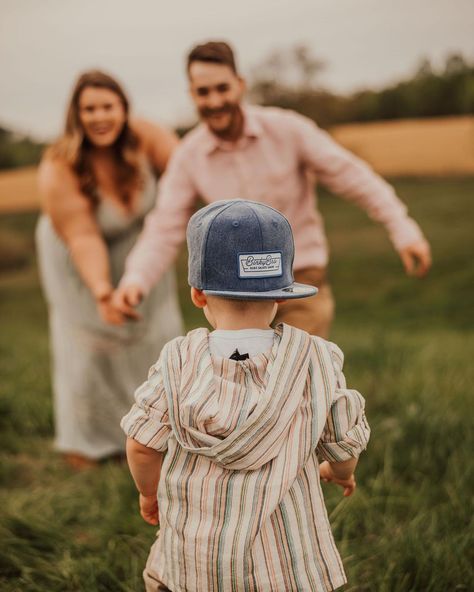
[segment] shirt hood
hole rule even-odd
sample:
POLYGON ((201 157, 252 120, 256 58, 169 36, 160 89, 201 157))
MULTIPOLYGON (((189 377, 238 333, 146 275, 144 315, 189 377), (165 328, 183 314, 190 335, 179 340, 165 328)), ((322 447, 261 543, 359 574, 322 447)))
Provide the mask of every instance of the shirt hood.
POLYGON ((209 333, 207 329, 197 329, 181 340, 175 342, 173 349, 169 350, 163 362, 164 383, 167 394, 171 427, 178 442, 186 451, 203 455, 225 468, 237 470, 253 470, 259 468, 276 456, 289 435, 295 415, 303 403, 311 354, 313 347, 311 337, 305 332, 286 325, 280 325, 276 328, 274 342, 271 351, 243 361, 238 361, 211 357, 209 350, 209 333))

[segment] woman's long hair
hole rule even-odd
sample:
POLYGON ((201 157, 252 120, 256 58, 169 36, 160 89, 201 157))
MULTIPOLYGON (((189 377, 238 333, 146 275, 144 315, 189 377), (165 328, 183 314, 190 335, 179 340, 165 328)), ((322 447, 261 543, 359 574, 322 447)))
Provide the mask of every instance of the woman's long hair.
POLYGON ((64 134, 46 151, 46 157, 58 158, 66 162, 78 177, 80 190, 89 198, 94 206, 98 203, 97 185, 91 159, 91 144, 84 132, 79 116, 79 102, 82 91, 88 87, 108 89, 119 97, 125 110, 126 120, 120 133, 112 147, 116 163, 116 182, 120 190, 120 196, 123 203, 128 207, 134 194, 143 185, 143 174, 140 150, 140 142, 138 137, 129 126, 129 102, 124 91, 117 81, 107 74, 98 70, 91 70, 80 75, 73 89, 67 110, 64 134))

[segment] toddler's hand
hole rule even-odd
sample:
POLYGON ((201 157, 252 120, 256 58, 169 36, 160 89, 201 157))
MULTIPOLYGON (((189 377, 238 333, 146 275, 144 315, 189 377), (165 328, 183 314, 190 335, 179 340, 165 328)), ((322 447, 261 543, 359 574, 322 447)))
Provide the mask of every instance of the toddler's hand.
POLYGON ((320 474, 320 478, 325 482, 333 482, 341 486, 344 490, 343 495, 346 497, 350 496, 354 491, 356 487, 356 483, 353 472, 347 479, 343 479, 336 477, 331 466, 328 461, 324 461, 319 465, 320 474))
POLYGON ((148 523, 155 526, 159 524, 158 504, 156 495, 149 496, 145 496, 140 493, 139 498, 140 513, 143 519, 148 523))

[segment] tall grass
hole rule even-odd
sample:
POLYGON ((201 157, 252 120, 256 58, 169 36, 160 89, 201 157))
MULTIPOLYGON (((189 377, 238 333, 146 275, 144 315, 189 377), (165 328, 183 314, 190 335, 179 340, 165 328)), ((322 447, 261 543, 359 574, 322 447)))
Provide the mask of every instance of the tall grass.
MULTIPOLYGON (((472 402, 474 335, 472 319, 473 249, 474 179, 436 181, 398 181, 395 185, 433 244, 434 267, 429 277, 422 281, 407 278, 383 231, 370 223, 362 213, 326 193, 320 198, 332 247, 331 279, 338 307, 332 339, 345 351, 347 383, 364 393, 373 436, 357 470, 358 489, 353 497, 345 500, 332 485, 324 486, 330 517, 349 577, 348 592, 442 592, 473 589, 473 462, 472 402)), ((38 285, 31 240, 35 217, 27 214, 0 217, 0 230, 11 236, 24 267, 0 275, 1 330, 0 335, 0 589, 6 592, 107 591, 142 591, 141 573, 155 530, 141 521, 137 511, 137 497, 126 467, 109 461, 95 470, 76 474, 64 466, 51 449, 52 420, 46 311, 38 285)), ((201 324, 200 315, 188 304, 183 253, 179 261, 181 298, 188 328, 201 324)))

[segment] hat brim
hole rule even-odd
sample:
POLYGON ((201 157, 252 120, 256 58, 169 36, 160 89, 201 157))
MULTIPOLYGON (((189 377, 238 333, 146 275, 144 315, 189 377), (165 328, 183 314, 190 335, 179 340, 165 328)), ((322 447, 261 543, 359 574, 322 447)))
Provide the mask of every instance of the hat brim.
POLYGON ((294 282, 294 283, 287 287, 276 290, 261 292, 242 292, 215 290, 210 290, 204 289, 203 292, 207 295, 223 297, 230 299, 243 300, 282 300, 304 298, 316 295, 318 291, 318 288, 308 285, 294 282))

